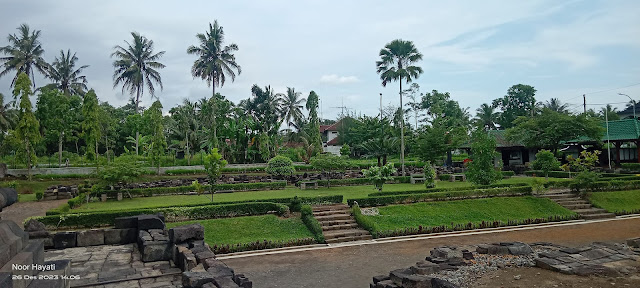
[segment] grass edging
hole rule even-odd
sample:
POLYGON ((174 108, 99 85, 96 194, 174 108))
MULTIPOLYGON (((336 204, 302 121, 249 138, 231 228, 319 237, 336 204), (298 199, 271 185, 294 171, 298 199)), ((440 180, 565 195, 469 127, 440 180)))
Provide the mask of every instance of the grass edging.
POLYGON ((315 239, 317 243, 325 243, 325 239, 323 233, 322 226, 316 218, 314 217, 312 207, 309 205, 303 205, 301 208, 301 218, 303 222, 307 227, 314 235, 315 239))

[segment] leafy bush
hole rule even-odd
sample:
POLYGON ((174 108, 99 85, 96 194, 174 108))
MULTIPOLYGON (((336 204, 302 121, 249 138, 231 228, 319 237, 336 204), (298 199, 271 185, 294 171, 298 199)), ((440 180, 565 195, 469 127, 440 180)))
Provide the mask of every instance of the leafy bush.
POLYGON ((531 186, 522 186, 518 187, 509 187, 485 189, 479 189, 464 191, 451 191, 414 194, 383 196, 353 199, 349 199, 347 202, 351 207, 356 201, 361 207, 382 206, 396 204, 401 204, 434 201, 457 200, 475 198, 497 197, 529 195, 533 192, 531 186))
POLYGON ((205 174, 206 172, 205 170, 199 169, 171 169, 165 171, 165 174, 170 175, 192 175, 205 174))
POLYGON ((376 188, 381 192, 384 183, 389 180, 393 180, 392 174, 396 172, 397 170, 392 163, 388 163, 388 164, 381 167, 377 166, 373 166, 368 169, 363 169, 362 171, 365 177, 369 178, 373 183, 376 188))
POLYGON ((482 131, 477 131, 473 134, 471 142, 471 161, 468 165, 467 171, 465 173, 468 180, 472 183, 479 185, 486 185, 494 183, 503 178, 501 172, 494 167, 494 159, 498 154, 496 151, 496 139, 488 136, 486 132, 481 130, 482 131))
POLYGON ((301 214, 301 218, 303 222, 307 227, 314 235, 314 237, 318 243, 325 243, 325 239, 323 235, 323 231, 322 226, 314 216, 311 205, 305 205, 300 208, 301 214))
POLYGON ((14 180, 13 181, 5 182, 4 182, 2 186, 5 187, 16 189, 18 188, 18 182, 14 180))
POLYGON ((340 149, 340 155, 343 156, 350 156, 351 152, 351 149, 349 145, 348 144, 344 144, 340 149))
POLYGON ((291 175, 295 172, 295 168, 293 166, 293 161, 287 157, 280 155, 278 155, 269 160, 267 168, 265 170, 268 174, 279 177, 282 176, 291 175))
POLYGON ((532 163, 532 168, 536 170, 542 170, 546 178, 548 178, 548 172, 558 170, 560 167, 560 162, 557 160, 552 152, 548 150, 541 150, 535 154, 536 159, 532 163))
MULTIPOLYGON (((92 193, 95 195, 105 193, 112 196, 118 193, 129 193, 134 196, 136 195, 141 196, 150 197, 157 194, 175 194, 186 193, 199 190, 196 189, 210 190, 210 185, 202 185, 198 183, 200 187, 192 185, 171 187, 140 188, 115 190, 98 190, 92 193)), ((264 190, 269 190, 284 189, 287 183, 283 181, 279 181, 277 182, 240 183, 236 184, 217 184, 214 191, 222 191, 226 190, 237 191, 264 190)))
POLYGON ((449 174, 440 174, 439 176, 438 174, 438 179, 442 181, 449 181, 451 177, 451 175, 449 174))
POLYGON ((578 172, 591 170, 596 164, 599 160, 599 156, 602 152, 598 150, 590 152, 586 151, 581 152, 578 158, 574 158, 570 155, 566 157, 568 163, 562 166, 563 170, 568 171, 574 171, 578 172))
POLYGON ((544 181, 537 177, 535 178, 534 178, 531 185, 533 190, 534 193, 535 191, 535 194, 543 194, 547 189, 544 184, 545 184, 544 181))
POLYGON ((585 170, 583 171, 578 173, 570 187, 576 191, 578 192, 583 191, 583 192, 588 189, 593 187, 595 182, 597 182, 600 177, 601 176, 597 173, 592 171, 585 170))
POLYGON ((620 164, 623 169, 630 171, 640 171, 640 163, 622 163, 620 164))
POLYGON ((42 199, 44 195, 44 191, 36 191, 35 194, 36 198, 38 201, 42 199))
POLYGON ((34 179, 44 179, 42 180, 49 179, 67 179, 88 178, 93 177, 96 175, 84 174, 38 174, 33 176, 34 179))
POLYGON ((437 176, 436 170, 434 168, 429 161, 428 163, 424 166, 424 170, 425 184, 426 188, 434 188, 435 186, 435 180, 437 176))
POLYGON ((84 200, 86 199, 86 194, 84 193, 79 193, 76 197, 72 198, 67 201, 68 206, 72 209, 78 207, 82 205, 84 200))
POLYGON ((316 240, 312 238, 302 238, 298 239, 283 241, 257 241, 249 243, 229 244, 225 244, 219 245, 215 244, 211 247, 212 251, 216 254, 222 254, 256 250, 279 248, 297 246, 310 245, 316 243, 316 240))
POLYGON ((127 161, 127 157, 121 156, 115 161, 110 164, 99 171, 98 176, 102 183, 108 185, 112 185, 120 183, 129 183, 139 178, 145 171, 145 170, 140 163, 133 161, 127 161))
POLYGON ((513 171, 502 171, 502 174, 504 178, 508 178, 514 176, 515 176, 515 172, 513 171))

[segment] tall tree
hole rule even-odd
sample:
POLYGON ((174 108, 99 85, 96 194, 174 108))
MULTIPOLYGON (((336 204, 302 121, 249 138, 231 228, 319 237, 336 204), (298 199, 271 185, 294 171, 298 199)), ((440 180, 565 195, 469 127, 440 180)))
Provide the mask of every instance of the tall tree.
POLYGON ((36 109, 35 117, 39 120, 42 134, 44 137, 44 142, 52 145, 57 143, 59 168, 62 164, 62 159, 63 145, 65 138, 72 134, 74 126, 72 122, 76 120, 71 110, 72 98, 67 96, 57 89, 43 88, 40 91, 36 105, 36 109))
POLYGON ((164 134, 164 129, 162 113, 162 105, 160 101, 156 100, 149 109, 145 111, 146 116, 148 115, 151 133, 152 137, 151 141, 150 154, 152 160, 156 165, 156 170, 159 175, 160 172, 160 162, 161 156, 165 154, 167 146, 166 140, 164 134))
POLYGON ((502 98, 495 99, 492 104, 495 108, 500 108, 502 112, 498 122, 501 128, 506 129, 514 126, 513 121, 520 116, 534 116, 536 108, 536 103, 535 96, 536 90, 533 86, 521 84, 511 86, 508 90, 507 94, 502 98))
POLYGON ((500 114, 496 112, 494 107, 484 102, 476 111, 476 117, 474 120, 477 126, 481 127, 485 130, 493 130, 498 129, 496 125, 500 114))
POLYGON ((14 135, 21 145, 18 146, 18 154, 23 157, 29 173, 27 173, 29 180, 31 180, 31 166, 36 160, 35 147, 40 138, 39 124, 32 111, 32 105, 29 97, 32 95, 31 84, 29 77, 25 72, 19 74, 14 87, 13 94, 15 98, 20 98, 18 118, 19 119, 14 132, 14 135))
MULTIPOLYGON (((196 36, 199 42, 199 46, 192 45, 187 48, 187 53, 197 55, 198 57, 192 66, 191 70, 193 77, 198 77, 206 81, 208 85, 212 86, 212 97, 216 96, 215 89, 216 86, 223 86, 228 75, 234 81, 237 74, 241 74, 241 67, 236 62, 234 52, 239 50, 237 44, 224 45, 224 32, 223 27, 218 24, 216 19, 213 24, 209 23, 209 30, 205 34, 199 33, 196 36)), ((213 138, 217 140, 215 117, 213 118, 214 134, 213 138)))
POLYGON ((32 31, 27 24, 21 24, 17 29, 20 33, 9 35, 7 39, 10 44, 0 48, 0 52, 7 56, 1 57, 0 60, 2 71, 0 71, 0 78, 14 70, 17 73, 11 83, 11 87, 15 85, 18 77, 22 72, 31 77, 33 86, 35 87, 34 69, 46 76, 49 66, 43 58, 44 50, 41 45, 39 38, 41 34, 40 30, 32 31))
POLYGON ((418 120, 420 116, 421 104, 420 100, 418 97, 420 93, 420 86, 416 83, 412 83, 410 87, 403 92, 412 100, 407 103, 408 108, 404 112, 414 112, 414 117, 415 125, 414 130, 417 131, 418 127, 418 120))
POLYGON ((99 120, 100 113, 99 108, 100 110, 98 99, 93 89, 90 89, 84 97, 84 101, 82 107, 82 111, 83 121, 81 126, 84 138, 87 145, 86 156, 88 160, 95 160, 97 166, 98 160, 98 141, 100 138, 100 118, 99 120))
POLYGON ((620 120, 620 117, 617 113, 617 108, 613 108, 611 104, 607 104, 604 108, 603 106, 599 112, 599 115, 602 120, 606 120, 611 121, 620 120))
MULTIPOLYGON (((154 83, 158 85, 163 89, 163 84, 160 74, 157 69, 161 69, 166 66, 158 61, 164 55, 165 51, 154 53, 154 42, 136 32, 131 32, 133 39, 132 43, 125 41, 127 48, 116 45, 111 56, 116 58, 113 64, 115 70, 113 76, 114 88, 122 84, 122 94, 126 89, 131 95, 135 95, 135 114, 139 113, 139 107, 140 97, 143 93, 146 86, 151 96, 155 98, 155 90, 154 83)), ((139 131, 136 131, 136 155, 139 155, 139 131)))
POLYGON ((307 145, 311 144, 313 146, 314 154, 322 151, 322 142, 320 133, 319 128, 319 120, 317 111, 319 104, 319 96, 312 90, 307 98, 305 106, 309 113, 309 122, 307 134, 309 137, 307 145))
POLYGON ((543 104, 543 107, 556 112, 561 113, 569 113, 567 104, 563 104, 558 98, 551 98, 550 100, 546 101, 547 102, 543 104))
MULTIPOLYGON (((405 41, 400 39, 396 39, 386 45, 379 53, 381 60, 376 62, 377 72, 380 76, 383 87, 386 87, 387 83, 398 80, 400 83, 399 93, 400 99, 400 107, 403 107, 402 100, 402 81, 405 80, 407 84, 424 72, 421 67, 411 65, 422 59, 422 55, 417 49, 411 41, 405 41)), ((405 176, 404 157, 404 117, 401 113, 401 155, 402 175, 405 176)))
POLYGON ((576 115, 571 115, 559 113, 548 109, 543 109, 542 113, 535 117, 530 117, 522 116, 514 121, 515 126, 507 130, 507 138, 511 141, 523 143, 526 147, 531 147, 549 149, 555 154, 560 147, 562 142, 576 139, 580 137, 586 137, 590 139, 599 140, 602 135, 602 129, 599 119, 588 116, 584 114, 576 115))
POLYGON ((60 52, 60 57, 56 57, 48 72, 48 76, 55 84, 57 88, 67 95, 74 93, 78 95, 84 95, 84 93, 87 89, 87 83, 86 76, 82 75, 82 70, 86 69, 90 65, 85 65, 81 66, 76 69, 76 63, 78 59, 75 52, 72 56, 69 49, 66 54, 62 49, 60 52))
POLYGON ((286 94, 282 95, 282 101, 281 99, 282 107, 282 117, 287 123, 290 129, 293 118, 293 123, 299 123, 303 117, 302 110, 304 106, 306 99, 300 97, 302 93, 294 91, 296 89, 288 86, 286 94))

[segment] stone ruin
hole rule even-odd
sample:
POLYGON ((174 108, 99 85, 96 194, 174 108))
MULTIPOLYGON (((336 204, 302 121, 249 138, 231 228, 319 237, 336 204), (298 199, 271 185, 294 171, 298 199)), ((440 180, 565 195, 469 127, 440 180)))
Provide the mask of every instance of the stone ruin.
POLYGON ((158 261, 172 261, 176 267, 183 271, 182 278, 183 287, 252 288, 252 283, 244 275, 236 273, 221 261, 216 259, 216 256, 204 241, 204 227, 199 224, 192 224, 166 229, 163 213, 152 215, 145 215, 122 217, 114 219, 114 228, 59 232, 52 234, 46 231, 43 224, 33 220, 28 221, 25 225, 29 235, 40 237, 41 245, 46 242, 46 248, 63 249, 68 248, 94 246, 110 244, 123 244, 136 243, 142 262, 151 263, 158 261))
POLYGON ((388 275, 374 276, 370 288, 431 288, 472 287, 475 280, 485 273, 508 267, 535 267, 567 274, 585 276, 595 275, 613 277, 619 277, 637 271, 637 268, 623 261, 640 261, 640 238, 627 240, 627 245, 616 243, 603 243, 597 242, 583 247, 571 248, 544 242, 528 244, 520 242, 506 242, 477 245, 474 252, 456 247, 445 246, 434 248, 426 259, 418 262, 413 266, 403 269, 392 270, 388 275))
POLYGON ((67 186, 69 185, 55 185, 48 187, 45 191, 43 196, 43 200, 51 200, 70 199, 76 197, 78 194, 78 187, 75 185, 67 186))
MULTIPOLYGON (((69 260, 49 261, 44 261, 44 241, 36 239, 30 239, 29 234, 21 229, 14 221, 0 219, 0 287, 7 288, 15 288, 32 287, 36 288, 55 287, 70 287, 70 281, 69 276, 70 264, 69 260)), ((0 191, 0 211, 5 207, 11 205, 17 201, 17 190, 10 188, 2 188, 0 191)))

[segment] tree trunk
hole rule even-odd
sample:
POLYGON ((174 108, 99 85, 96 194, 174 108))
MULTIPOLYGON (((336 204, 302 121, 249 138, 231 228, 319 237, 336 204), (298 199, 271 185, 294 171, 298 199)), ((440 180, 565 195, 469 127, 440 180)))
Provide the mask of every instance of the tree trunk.
POLYGON ((404 127, 403 122, 404 124, 402 93, 402 77, 400 77, 400 112, 401 120, 400 118, 401 138, 401 156, 400 154, 402 176, 405 176, 405 172, 404 147, 404 127))
MULTIPOLYGON (((136 127, 136 139, 135 144, 136 156, 140 155, 139 154, 139 134, 138 127, 136 127)), ((135 114, 138 114, 139 106, 139 99, 141 91, 140 92, 140 87, 138 87, 137 92, 136 99, 135 114)))
POLYGON ((98 154, 99 156, 98 151, 98 137, 96 137, 95 142, 95 150, 96 158, 95 156, 96 166, 96 172, 97 172, 99 167, 98 154))
POLYGON ((185 132, 186 148, 187 155, 186 155, 188 163, 188 166, 190 166, 190 159, 191 159, 189 151, 189 145, 188 132, 185 132))
POLYGON ((381 167, 382 166, 381 157, 382 156, 377 156, 377 159, 378 167, 381 167))
POLYGON ((59 158, 59 168, 61 167, 62 159, 62 145, 64 132, 61 132, 59 136, 58 148, 59 158))
POLYGON ((31 157, 29 141, 26 141, 25 145, 27 149, 27 172, 28 180, 31 181, 31 157))
POLYGON ((214 148, 218 147, 217 131, 216 120, 216 108, 215 89, 215 72, 213 72, 212 87, 212 104, 213 128, 214 148))
POLYGON ((383 166, 387 164, 387 155, 385 155, 387 154, 383 155, 383 166))

